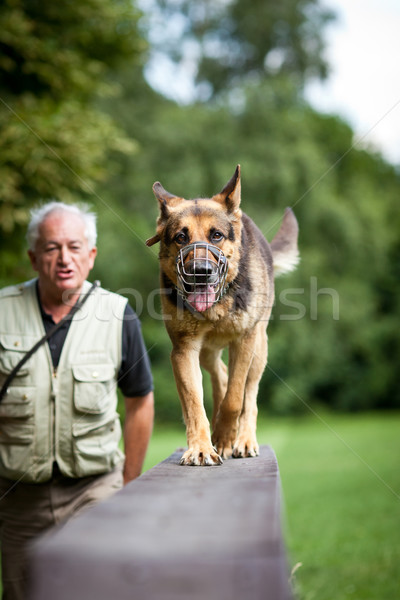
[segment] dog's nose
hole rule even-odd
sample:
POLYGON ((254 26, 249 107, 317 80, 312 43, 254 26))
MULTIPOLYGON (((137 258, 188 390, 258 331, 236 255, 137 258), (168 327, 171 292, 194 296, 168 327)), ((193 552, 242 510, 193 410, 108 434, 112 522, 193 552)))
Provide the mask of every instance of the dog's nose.
POLYGON ((190 260, 185 263, 185 271, 190 277, 190 282, 193 283, 196 281, 206 283, 214 283, 218 273, 215 263, 209 260, 205 259, 197 259, 193 260, 190 260))
POLYGON ((209 260, 204 259, 200 258, 195 258, 197 259, 186 261, 185 268, 188 273, 199 275, 210 275, 215 272, 215 267, 214 263, 209 260))
POLYGON ((188 270, 194 274, 207 276, 213 274, 215 270, 215 265, 211 261, 204 259, 197 259, 190 262, 190 267, 188 270))

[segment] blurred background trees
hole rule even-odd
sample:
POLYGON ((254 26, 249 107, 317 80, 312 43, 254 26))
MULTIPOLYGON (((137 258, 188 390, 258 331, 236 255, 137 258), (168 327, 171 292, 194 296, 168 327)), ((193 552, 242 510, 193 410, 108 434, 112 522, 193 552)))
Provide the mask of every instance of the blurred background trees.
POLYGON ((125 293, 141 318, 155 376, 158 420, 180 419, 180 409, 169 361, 170 346, 159 311, 157 247, 146 248, 143 241, 154 233, 157 205, 150 188, 157 179, 171 192, 188 197, 213 194, 222 188, 239 162, 242 166, 242 208, 253 218, 270 241, 278 227, 286 206, 293 206, 300 225, 301 264, 296 272, 276 282, 276 303, 269 329, 270 345, 269 364, 262 381, 259 397, 260 408, 281 413, 298 412, 322 404, 341 410, 355 410, 400 407, 400 397, 395 368, 400 352, 398 331, 399 280, 400 182, 398 170, 370 149, 354 147, 351 127, 336 116, 319 114, 303 100, 304 84, 312 77, 325 77, 328 68, 323 57, 324 26, 332 17, 314 0, 257 0, 249 5, 243 0, 220 1, 154 0, 137 6, 125 0, 83 0, 79 3, 17 0, 5 0, 0 10, 0 133, 2 160, 0 168, 1 285, 5 285, 32 276, 25 255, 24 232, 30 206, 45 198, 90 200, 99 215, 99 252, 94 274, 106 288, 125 293), (181 105, 170 98, 168 80, 152 87, 148 84, 163 61, 171 61, 187 73, 191 101, 181 105))
POLYGON ((146 44, 137 31, 138 13, 128 0, 105 2, 101 0, 83 0, 77 4, 65 1, 56 4, 50 0, 5 0, 0 6, 0 124, 1 146, 0 185, 0 227, 3 276, 15 275, 15 254, 20 258, 21 232, 25 227, 28 216, 27 208, 39 199, 55 197, 67 200, 93 196, 95 183, 107 177, 107 155, 111 149, 129 153, 134 147, 134 142, 117 129, 111 116, 96 108, 94 99, 117 93, 107 78, 124 61, 139 65, 146 44))

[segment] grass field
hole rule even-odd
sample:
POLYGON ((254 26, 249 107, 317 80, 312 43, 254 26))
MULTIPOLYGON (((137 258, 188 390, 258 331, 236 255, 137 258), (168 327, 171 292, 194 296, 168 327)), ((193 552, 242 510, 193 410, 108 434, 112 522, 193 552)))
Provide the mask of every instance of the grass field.
MULTIPOLYGON (((318 412, 319 414, 293 418, 259 419, 259 443, 273 446, 278 459, 283 489, 283 521, 290 568, 294 569, 293 584, 297 600, 400 600, 400 412, 356 415, 336 415, 318 412)), ((163 460, 179 447, 185 445, 184 427, 174 429, 157 426, 154 432, 145 464, 146 470, 163 460)))
MULTIPOLYGON (((400 600, 400 413, 382 413, 358 415, 335 415, 318 411, 318 415, 290 418, 259 419, 259 443, 273 446, 278 459, 283 489, 283 522, 290 566, 294 568, 293 585, 297 600, 400 600)), ((177 447, 185 445, 184 428, 175 431, 156 427, 144 468, 149 468, 173 452, 177 447)))

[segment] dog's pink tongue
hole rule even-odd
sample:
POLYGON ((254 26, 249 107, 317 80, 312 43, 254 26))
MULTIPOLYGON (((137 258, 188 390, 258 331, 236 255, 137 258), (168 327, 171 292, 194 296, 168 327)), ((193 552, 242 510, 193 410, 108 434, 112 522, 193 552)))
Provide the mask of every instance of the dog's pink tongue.
POLYGON ((197 312, 203 312, 209 308, 214 304, 215 300, 215 292, 213 287, 209 286, 203 290, 190 293, 187 299, 190 305, 194 307, 197 312))

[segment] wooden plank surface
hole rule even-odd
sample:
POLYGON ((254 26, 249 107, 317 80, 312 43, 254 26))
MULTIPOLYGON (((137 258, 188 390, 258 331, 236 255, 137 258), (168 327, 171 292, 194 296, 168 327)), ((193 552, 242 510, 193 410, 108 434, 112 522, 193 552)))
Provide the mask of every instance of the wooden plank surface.
POLYGON ((105 502, 92 508, 35 544, 33 555, 33 585, 30 600, 199 600, 288 600, 291 596, 288 584, 288 572, 281 532, 280 509, 280 483, 277 462, 272 448, 263 446, 257 458, 231 459, 216 467, 186 467, 178 465, 182 452, 178 451, 105 502))

